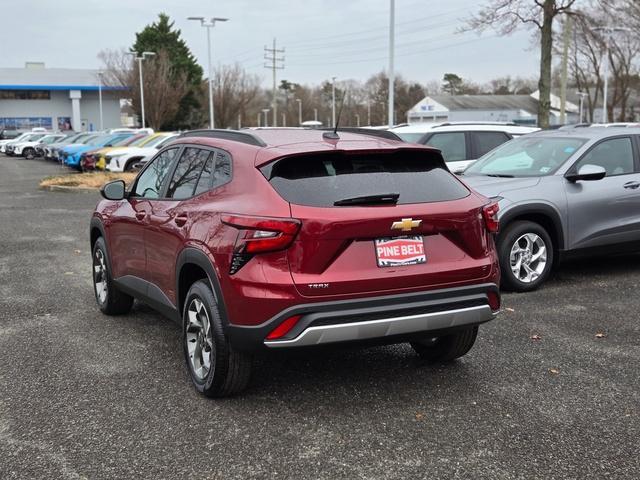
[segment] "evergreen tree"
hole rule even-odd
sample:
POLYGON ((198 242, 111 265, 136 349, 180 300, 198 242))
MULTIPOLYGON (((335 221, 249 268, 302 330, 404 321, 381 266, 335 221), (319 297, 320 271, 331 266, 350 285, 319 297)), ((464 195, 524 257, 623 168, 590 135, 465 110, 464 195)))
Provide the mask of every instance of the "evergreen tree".
MULTIPOLYGON (((175 74, 186 74, 189 89, 187 94, 180 101, 180 107, 175 117, 170 121, 163 125, 161 129, 170 130, 184 129, 202 126, 202 117, 200 110, 201 106, 197 100, 197 93, 201 86, 203 79, 203 70, 197 63, 195 58, 185 42, 181 37, 181 31, 174 28, 174 24, 166 14, 160 13, 157 21, 147 26, 140 32, 136 34, 136 40, 130 51, 140 54, 145 51, 158 52, 162 50, 166 52, 172 69, 175 74)), ((144 61, 154 61, 153 58, 144 61)))

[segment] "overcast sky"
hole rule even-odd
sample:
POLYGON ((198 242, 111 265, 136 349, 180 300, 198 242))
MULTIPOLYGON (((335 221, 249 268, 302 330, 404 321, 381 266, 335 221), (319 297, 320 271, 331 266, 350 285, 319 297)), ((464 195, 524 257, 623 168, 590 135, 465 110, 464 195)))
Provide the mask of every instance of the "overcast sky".
MULTIPOLYGON (((266 86, 271 80, 270 72, 263 68, 263 47, 277 37, 279 47, 285 47, 285 68, 278 76, 297 83, 318 83, 333 76, 363 80, 386 67, 388 63, 388 42, 389 0, 29 0, 11 1, 3 0, 1 9, 2 37, 0 44, 0 67, 22 67, 25 61, 45 61, 48 67, 97 68, 100 64, 96 56, 100 50, 132 46, 134 33, 156 19, 159 12, 165 12, 174 20, 192 51, 206 70, 206 31, 197 24, 185 18, 194 15, 229 17, 229 22, 216 25, 213 36, 214 63, 240 62, 243 67, 261 76, 266 86)), ((524 30, 508 37, 498 37, 494 32, 455 34, 465 17, 478 8, 479 0, 396 0, 396 70, 406 78, 423 83, 442 79, 444 72, 452 72, 479 83, 498 76, 535 76, 538 69, 538 53, 531 43, 531 31, 524 30)))

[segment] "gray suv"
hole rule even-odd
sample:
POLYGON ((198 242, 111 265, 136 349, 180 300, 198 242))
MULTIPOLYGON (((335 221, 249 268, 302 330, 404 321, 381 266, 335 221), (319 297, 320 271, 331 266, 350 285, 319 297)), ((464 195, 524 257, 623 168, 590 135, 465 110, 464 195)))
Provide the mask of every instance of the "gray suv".
POLYGON ((502 287, 516 291, 531 291, 541 285, 548 276, 553 265, 570 253, 590 253, 597 249, 609 253, 630 249, 640 250, 640 128, 576 128, 576 129, 539 132, 507 142, 481 158, 463 173, 463 178, 467 184, 487 197, 497 197, 499 204, 500 233, 496 239, 502 273, 502 287))

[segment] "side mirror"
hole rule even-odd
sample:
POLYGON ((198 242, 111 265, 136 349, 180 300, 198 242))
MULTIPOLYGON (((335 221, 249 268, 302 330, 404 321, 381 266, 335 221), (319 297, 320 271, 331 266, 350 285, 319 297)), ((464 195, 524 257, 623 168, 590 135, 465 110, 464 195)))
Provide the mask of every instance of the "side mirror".
POLYGON ((581 181, 589 181, 600 180, 606 176, 606 171, 603 167, 595 165, 586 164, 581 167, 580 168, 577 173, 569 173, 565 175, 566 179, 571 182, 581 181))
POLYGON ((115 180, 104 185, 100 190, 101 195, 108 200, 123 200, 125 197, 125 182, 122 180, 115 180))

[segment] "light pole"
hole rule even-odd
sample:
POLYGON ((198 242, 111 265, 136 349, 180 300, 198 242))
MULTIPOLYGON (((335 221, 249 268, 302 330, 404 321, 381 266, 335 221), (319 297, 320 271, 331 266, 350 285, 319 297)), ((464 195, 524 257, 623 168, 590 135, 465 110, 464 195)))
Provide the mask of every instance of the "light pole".
POLYGON ((314 121, 318 122, 318 109, 316 108, 312 109, 314 110, 314 121))
POLYGON ((355 114, 356 120, 356 126, 359 127, 360 127, 360 117, 358 113, 355 114))
POLYGON ((394 46, 395 36, 394 32, 395 28, 395 0, 390 0, 390 15, 389 38, 389 64, 388 107, 388 125, 390 129, 394 124, 394 81, 395 81, 394 74, 394 46))
POLYGON ((102 90, 102 82, 103 84, 102 78, 103 72, 98 70, 97 74, 99 83, 98 83, 99 105, 99 128, 101 132, 103 129, 103 113, 102 90))
POLYGON ((262 111, 264 114, 264 126, 268 126, 268 112, 271 110, 268 108, 264 109, 262 109, 262 111))
POLYGON ((588 95, 586 92, 582 92, 578 91, 577 94, 579 97, 579 119, 578 123, 583 123, 583 112, 584 98, 588 95))
POLYGON ((335 127, 336 121, 335 100, 335 81, 337 77, 333 76, 335 77, 332 77, 332 127, 335 127))
POLYGON ((302 103, 301 99, 295 99, 295 100, 298 104, 298 113, 299 127, 302 123, 302 103))
POLYGON ((143 75, 142 62, 146 57, 155 56, 157 53, 145 51, 138 57, 136 52, 130 52, 129 54, 134 56, 134 57, 138 62, 140 88, 141 115, 141 124, 142 128, 146 128, 145 117, 145 109, 144 94, 143 75))
POLYGON ((605 26, 606 27, 596 27, 591 30, 595 31, 602 32, 605 40, 604 63, 604 80, 603 103, 603 123, 608 123, 608 116, 607 101, 608 87, 609 65, 609 60, 608 56, 609 50, 609 43, 614 33, 619 32, 627 32, 631 30, 629 28, 605 26))
POLYGON ((202 27, 205 27, 207 31, 207 41, 208 63, 208 79, 209 101, 209 119, 210 129, 214 129, 214 113, 213 90, 212 56, 211 51, 212 50, 211 43, 211 30, 215 25, 216 22, 224 22, 228 21, 228 18, 213 17, 209 20, 204 19, 206 17, 198 16, 187 17, 188 20, 196 21, 200 21, 202 27))

